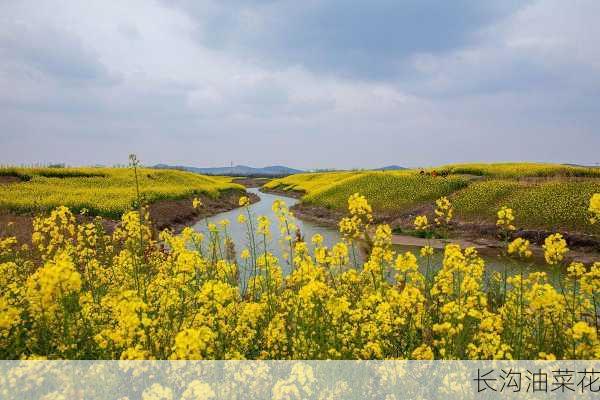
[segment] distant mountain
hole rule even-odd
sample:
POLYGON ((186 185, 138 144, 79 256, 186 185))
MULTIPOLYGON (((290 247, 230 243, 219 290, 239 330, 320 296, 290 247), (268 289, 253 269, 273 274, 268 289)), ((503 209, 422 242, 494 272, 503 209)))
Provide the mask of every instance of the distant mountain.
POLYGON ((176 169, 188 171, 206 175, 244 176, 263 177, 280 177, 305 172, 303 171, 283 166, 269 166, 262 168, 257 168, 241 165, 230 167, 220 167, 204 168, 184 166, 172 166, 164 164, 158 164, 153 167, 159 169, 176 169))
POLYGON ((407 168, 401 166, 395 165, 388 165, 390 166, 385 166, 381 168, 375 169, 378 170, 383 171, 400 170, 406 170, 407 168))

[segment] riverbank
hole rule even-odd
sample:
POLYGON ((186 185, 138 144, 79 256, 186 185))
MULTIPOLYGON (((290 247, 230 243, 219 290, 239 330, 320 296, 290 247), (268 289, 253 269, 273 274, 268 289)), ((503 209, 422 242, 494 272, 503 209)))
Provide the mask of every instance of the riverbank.
POLYGON ((239 207, 239 201, 240 197, 244 196, 248 197, 251 203, 259 202, 260 198, 254 193, 230 190, 221 193, 219 197, 215 198, 205 195, 196 196, 202 201, 202 206, 196 209, 192 206, 192 198, 177 200, 168 200, 152 203, 149 207, 150 217, 155 228, 159 231, 169 228, 176 232, 180 231, 186 226, 192 225, 201 219, 232 210, 239 207))
MULTIPOLYGON (((496 254, 505 247, 505 242, 498 239, 498 228, 492 224, 458 221, 452 224, 449 237, 445 239, 425 239, 406 234, 392 234, 392 242, 396 245, 421 247, 428 244, 435 248, 443 248, 446 244, 455 243, 465 247, 471 246, 477 248, 480 253, 488 255, 496 254)), ((600 259, 600 240, 590 235, 566 232, 560 232, 565 238, 571 250, 566 258, 570 261, 578 261, 586 263, 591 263, 600 259)), ((299 202, 290 208, 297 218, 333 228, 337 228, 339 222, 346 214, 342 211, 299 202)), ((427 206, 402 215, 374 213, 374 224, 389 223, 393 230, 412 230, 415 216, 433 210, 431 206, 427 206)), ((542 247, 545 238, 554 232, 521 229, 514 232, 511 238, 523 237, 532 243, 531 248, 535 259, 543 259, 544 251, 542 247)))
POLYGON ((296 199, 301 199, 305 194, 305 192, 301 191, 291 190, 273 189, 262 186, 259 190, 260 192, 288 197, 296 199))
POLYGON ((239 178, 235 178, 230 182, 241 185, 247 188, 259 188, 266 184, 267 183, 273 179, 269 178, 263 178, 245 177, 241 177, 239 178))
MULTIPOLYGON (((253 204, 261 200, 256 194, 239 190, 226 190, 221 193, 219 197, 214 198, 205 194, 187 198, 174 200, 160 200, 149 205, 149 212, 153 227, 157 232, 168 228, 178 233, 186 226, 192 225, 201 219, 232 210, 239 207, 239 198, 246 195, 253 204), (199 198, 202 202, 202 207, 196 209, 191 205, 194 197, 199 198)), ((33 213, 22 214, 6 213, 0 213, 0 237, 15 236, 20 243, 30 243, 33 229, 32 223, 34 217, 33 213)), ((103 226, 107 232, 111 233, 120 222, 115 219, 103 218, 103 226)), ((78 222, 92 222, 93 216, 77 215, 78 222)))

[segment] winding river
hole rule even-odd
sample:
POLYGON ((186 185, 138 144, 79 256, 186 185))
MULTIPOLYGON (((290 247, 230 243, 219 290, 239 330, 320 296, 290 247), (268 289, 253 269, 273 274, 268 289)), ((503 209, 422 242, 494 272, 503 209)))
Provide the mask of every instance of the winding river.
MULTIPOLYGON (((263 215, 268 217, 271 222, 271 230, 273 237, 268 250, 281 260, 283 252, 279 243, 280 235, 277 219, 271 207, 275 200, 283 200, 289 208, 299 201, 298 199, 274 194, 260 192, 258 188, 248 188, 247 192, 256 194, 261 200, 249 206, 251 213, 256 217, 263 215)), ((217 224, 224 219, 230 220, 228 230, 235 244, 238 253, 247 245, 247 235, 245 225, 237 223, 237 217, 242 213, 242 209, 235 209, 198 221, 194 226, 195 229, 206 234, 207 230, 207 224, 212 223, 217 224)), ((297 219, 296 222, 309 246, 312 246, 310 239, 313 235, 318 233, 322 235, 326 246, 331 246, 338 242, 341 238, 339 232, 332 228, 317 225, 310 222, 297 219)))
MULTIPOLYGON (((257 188, 248 188, 247 191, 260 197, 260 201, 249 206, 250 210, 256 217, 262 215, 267 216, 271 221, 271 230, 273 237, 268 250, 281 259, 283 252, 279 243, 280 236, 276 217, 271 207, 275 200, 283 200, 289 208, 300 200, 280 195, 260 192, 257 188)), ((208 223, 218 224, 221 220, 226 219, 230 221, 228 229, 234 241, 238 254, 246 245, 247 241, 245 225, 239 224, 236 219, 241 212, 240 208, 226 212, 198 221, 194 226, 195 229, 206 234, 208 223)), ((317 232, 323 236, 325 245, 330 247, 340 240, 341 236, 337 230, 331 227, 321 226, 308 221, 303 221, 298 219, 297 224, 309 246, 313 246, 309 239, 317 232)), ((486 263, 486 270, 503 271, 506 261, 496 256, 487 256, 483 256, 486 263)), ((521 266, 527 271, 542 270, 549 272, 548 268, 541 265, 528 265, 511 260, 510 270, 514 273, 518 272, 521 266)), ((419 248, 414 246, 394 245, 395 250, 399 252, 412 251, 419 259, 419 248)), ((443 253, 440 249, 434 253, 434 265, 440 265, 443 253)), ((424 268, 426 260, 418 263, 424 268)), ((286 268, 282 265, 284 273, 286 268)))

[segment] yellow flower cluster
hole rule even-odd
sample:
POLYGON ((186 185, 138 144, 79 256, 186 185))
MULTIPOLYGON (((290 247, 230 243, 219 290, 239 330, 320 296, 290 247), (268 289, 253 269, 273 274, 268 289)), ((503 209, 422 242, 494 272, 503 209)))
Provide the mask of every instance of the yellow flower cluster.
POLYGON ((414 224, 415 229, 423 231, 428 229, 430 225, 429 224, 428 219, 426 215, 422 215, 415 217, 414 224))
POLYGON ((596 193, 591 197, 588 211, 589 211, 591 215, 590 220, 591 224, 594 224, 600 220, 600 193, 596 193))
POLYGON ((365 197, 357 193, 355 193, 348 198, 348 208, 350 215, 349 217, 345 217, 340 220, 339 225, 340 232, 349 240, 358 239, 363 233, 367 231, 369 224, 373 221, 372 210, 365 197))
MULTIPOLYGON (((0 195, 0 203, 4 209, 16 212, 36 212, 43 210, 48 212, 61 205, 69 207, 72 211, 113 218, 118 218, 130 209, 133 202, 138 200, 136 191, 132 184, 134 180, 130 168, 14 168, 0 167, 0 174, 21 178, 22 182, 17 185, 3 185, 0 195)), ((164 170, 141 168, 137 167, 138 183, 139 190, 146 200, 150 202, 159 200, 189 198, 202 194, 216 197, 221 193, 232 190, 243 191, 243 186, 231 182, 231 178, 206 176, 184 171, 164 169, 164 170)), ((139 161, 135 160, 137 166, 139 161)))
POLYGON ((436 200, 436 207, 434 211, 436 216, 435 221, 436 225, 441 225, 449 223, 453 217, 454 210, 452 205, 448 198, 444 196, 436 200))
POLYGON ((192 205, 194 209, 197 209, 201 207, 202 205, 202 201, 198 198, 194 198, 192 202, 192 205))
POLYGON ((519 257, 528 258, 532 256, 532 252, 530 249, 530 241, 522 238, 517 238, 510 243, 509 243, 507 251, 508 251, 508 254, 515 254, 519 256, 519 257))
POLYGON ((241 207, 246 206, 250 204, 249 198, 246 196, 241 196, 239 200, 239 206, 241 207))
POLYGON ((564 259, 565 254, 569 251, 566 242, 561 234, 557 233, 552 235, 551 235, 546 238, 543 246, 545 259, 548 264, 553 265, 557 264, 564 259))
POLYGON ((365 197, 357 193, 355 193, 349 197, 348 202, 348 209, 352 215, 365 216, 370 220, 372 220, 372 210, 365 197))
POLYGON ((496 225, 508 231, 512 231, 516 229, 513 223, 515 219, 512 209, 504 206, 497 212, 497 220, 496 225))
MULTIPOLYGON (((328 247, 321 235, 312 236, 313 253, 298 231, 292 214, 283 202, 276 202, 273 206, 287 256, 285 274, 280 260, 269 252, 271 223, 267 217, 256 217, 248 207, 239 222, 248 227, 248 240, 238 259, 225 222, 211 226, 205 236, 187 227, 178 236, 168 231, 155 235, 144 210, 126 213, 112 234, 106 233, 101 222, 79 223, 67 208, 59 208, 35 222, 31 248, 20 248, 13 239, 2 239, 0 246, 0 357, 7 359, 34 358, 101 359, 506 359, 600 358, 600 342, 594 316, 600 305, 600 261, 591 265, 572 262, 556 288, 547 272, 525 272, 504 278, 497 273, 487 274, 484 262, 475 249, 447 244, 441 263, 433 260, 433 247, 423 247, 419 253, 427 259, 427 271, 413 252, 396 253, 393 246, 390 225, 371 227, 372 209, 363 196, 353 195, 349 204, 349 215, 339 227, 347 239, 328 247), (355 241, 365 241, 362 266, 357 260, 355 241)), ((312 396, 313 375, 300 367, 274 388, 273 397, 312 396)), ((561 264, 569 248, 559 234, 548 237, 544 248, 549 265, 561 264)), ((528 240, 516 239, 508 245, 507 253, 527 257, 532 254, 528 240)), ((199 381, 184 392, 184 398, 211 394, 210 390, 199 381)), ((503 226, 513 223, 512 213, 505 210, 501 216, 503 226)), ((158 386, 145 397, 166 391, 158 386)), ((446 201, 437 205, 448 210, 446 201)))

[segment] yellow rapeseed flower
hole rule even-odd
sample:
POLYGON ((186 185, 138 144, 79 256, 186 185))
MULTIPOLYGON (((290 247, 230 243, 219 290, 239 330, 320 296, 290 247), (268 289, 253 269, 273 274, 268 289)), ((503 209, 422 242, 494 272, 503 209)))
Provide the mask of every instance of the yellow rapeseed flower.
POLYGON ((532 253, 530 249, 530 243, 528 240, 521 238, 517 238, 510 243, 509 242, 508 249, 508 254, 516 254, 521 257, 526 258, 531 257, 532 253))
POLYGON ((595 224, 599 219, 600 221, 600 193, 595 193, 590 199, 589 207, 588 209, 591 215, 590 219, 590 223, 595 224))
POLYGON ((201 207, 202 205, 202 201, 198 198, 194 198, 192 202, 192 204, 193 208, 197 209, 201 207))
POLYGON ((243 196, 239 198, 239 206, 241 207, 246 206, 250 204, 249 198, 247 196, 243 196))
POLYGON ((546 238, 543 246, 545 259, 548 264, 553 265, 557 264, 563 260, 565 255, 569 250, 567 246, 566 242, 561 234, 558 233, 551 235, 546 238))
POLYGON ((496 225, 506 230, 511 231, 516 229, 513 223, 515 219, 514 214, 512 209, 504 206, 497 212, 497 220, 496 225))
POLYGON ((434 251, 433 247, 427 245, 427 246, 422 247, 420 250, 420 255, 423 257, 432 256, 434 252, 434 251))
POLYGON ((414 221, 414 225, 416 230, 427 230, 429 227, 428 219, 426 215, 420 215, 422 216, 417 216, 414 221))

